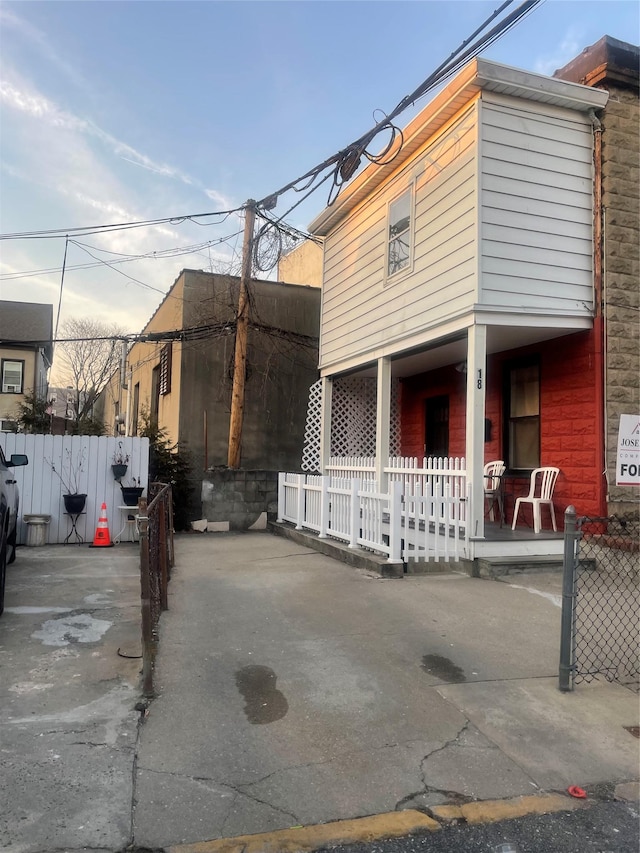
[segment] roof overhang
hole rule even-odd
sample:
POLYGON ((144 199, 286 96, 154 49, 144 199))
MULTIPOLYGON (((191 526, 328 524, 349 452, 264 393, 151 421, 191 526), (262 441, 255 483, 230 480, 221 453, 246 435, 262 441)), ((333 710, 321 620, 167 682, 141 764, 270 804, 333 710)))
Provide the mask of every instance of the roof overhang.
POLYGON ((309 226, 309 231, 316 236, 325 236, 390 175, 411 158, 420 148, 455 116, 476 99, 482 91, 486 91, 574 110, 583 113, 604 108, 608 99, 608 92, 522 70, 477 57, 465 67, 409 124, 403 131, 403 139, 398 138, 385 159, 393 161, 385 166, 370 164, 340 194, 334 203, 319 214, 309 226), (392 154, 402 145, 401 149, 394 159, 392 154))

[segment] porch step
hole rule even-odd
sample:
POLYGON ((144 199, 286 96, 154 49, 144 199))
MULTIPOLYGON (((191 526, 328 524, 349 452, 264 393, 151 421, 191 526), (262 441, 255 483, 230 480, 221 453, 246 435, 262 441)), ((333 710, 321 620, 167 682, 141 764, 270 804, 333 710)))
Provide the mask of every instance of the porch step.
POLYGON ((540 556, 533 556, 529 555, 520 557, 495 557, 477 558, 475 562, 473 576, 483 578, 493 578, 508 575, 515 575, 530 572, 548 571, 562 574, 563 567, 563 557, 558 555, 540 556))

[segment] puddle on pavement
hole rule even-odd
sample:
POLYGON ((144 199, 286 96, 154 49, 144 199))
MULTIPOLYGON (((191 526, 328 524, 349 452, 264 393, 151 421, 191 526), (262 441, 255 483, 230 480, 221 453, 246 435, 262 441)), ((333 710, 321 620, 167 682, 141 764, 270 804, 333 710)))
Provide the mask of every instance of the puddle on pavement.
POLYGON ((282 692, 276 689, 277 676, 270 667, 259 665, 249 665, 237 671, 235 677, 237 688, 245 700, 244 713, 251 724, 267 724, 283 718, 288 710, 288 703, 282 692))
POLYGON ((448 682, 458 683, 467 681, 463 670, 447 658, 437 655, 424 655, 422 659, 422 669, 426 672, 438 678, 448 682))

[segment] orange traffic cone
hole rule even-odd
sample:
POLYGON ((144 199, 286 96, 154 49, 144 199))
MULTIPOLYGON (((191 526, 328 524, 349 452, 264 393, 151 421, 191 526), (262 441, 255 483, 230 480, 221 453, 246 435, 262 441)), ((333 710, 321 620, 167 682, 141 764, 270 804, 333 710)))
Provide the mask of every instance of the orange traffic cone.
POLYGON ((111 541, 107 517, 107 510, 106 503, 103 502, 101 508, 100 516, 98 522, 93 542, 89 547, 112 547, 114 543, 111 541))

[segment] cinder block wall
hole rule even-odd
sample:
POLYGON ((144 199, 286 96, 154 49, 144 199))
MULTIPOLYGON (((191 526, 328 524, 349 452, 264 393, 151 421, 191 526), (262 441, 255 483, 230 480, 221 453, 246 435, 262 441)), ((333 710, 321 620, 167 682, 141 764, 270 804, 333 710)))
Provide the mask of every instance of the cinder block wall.
POLYGON ((221 469, 204 472, 202 484, 202 516, 210 522, 228 522, 230 530, 247 530, 257 521, 263 512, 275 518, 277 511, 278 489, 278 472, 266 470, 241 470, 221 469))

